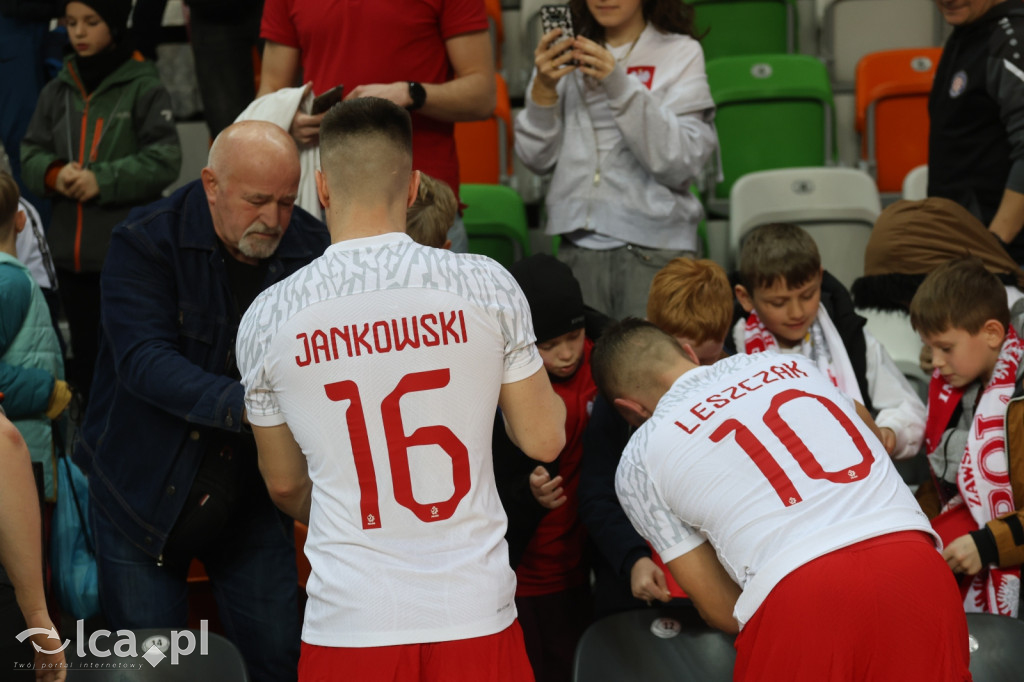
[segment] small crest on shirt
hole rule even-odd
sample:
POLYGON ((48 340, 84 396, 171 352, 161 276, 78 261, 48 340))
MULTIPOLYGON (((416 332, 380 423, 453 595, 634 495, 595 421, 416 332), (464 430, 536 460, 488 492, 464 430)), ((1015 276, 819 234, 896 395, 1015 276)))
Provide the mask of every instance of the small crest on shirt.
POLYGON ((949 94, 951 98, 958 98, 965 90, 968 83, 968 78, 966 73, 963 69, 954 74, 954 75, 950 85, 949 94))
POLYGON ((651 89, 653 82, 655 70, 655 66, 632 66, 627 68, 627 74, 635 75, 640 82, 648 89, 651 89))

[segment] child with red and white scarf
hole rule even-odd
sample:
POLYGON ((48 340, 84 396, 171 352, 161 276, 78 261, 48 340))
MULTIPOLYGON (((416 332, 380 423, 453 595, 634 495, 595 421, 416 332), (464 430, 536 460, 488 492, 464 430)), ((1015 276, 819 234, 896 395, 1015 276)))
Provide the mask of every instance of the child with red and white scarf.
POLYGON ((1024 347, 1011 323, 1005 288, 998 278, 987 271, 980 260, 973 257, 950 261, 931 272, 919 288, 910 305, 911 322, 933 354, 934 370, 929 391, 926 436, 928 456, 942 513, 932 521, 946 545, 942 554, 953 571, 964 576, 961 586, 966 611, 994 613, 1014 617, 1019 613, 1020 565, 1024 559, 1024 530, 1021 523, 1021 504, 1024 500, 1024 458, 1014 456, 1007 439, 1007 416, 1024 347), (1016 482, 1017 495, 1010 484, 1016 482))
POLYGON ((863 328, 866 321, 855 313, 848 293, 841 283, 822 269, 819 252, 811 236, 796 224, 775 223, 759 226, 746 235, 740 254, 739 279, 734 292, 747 317, 737 322, 732 330, 736 352, 749 354, 769 350, 780 353, 798 353, 813 359, 818 367, 839 389, 874 413, 886 451, 895 459, 912 458, 920 449, 925 425, 925 406, 883 346, 863 328))

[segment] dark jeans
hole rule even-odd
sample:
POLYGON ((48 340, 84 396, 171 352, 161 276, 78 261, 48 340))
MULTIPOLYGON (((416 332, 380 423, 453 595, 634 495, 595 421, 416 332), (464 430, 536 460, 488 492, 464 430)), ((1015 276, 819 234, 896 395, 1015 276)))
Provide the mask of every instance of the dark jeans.
POLYGON ((241 8, 231 16, 222 16, 217 13, 202 12, 193 8, 190 24, 190 38, 196 66, 196 74, 206 119, 211 137, 216 137, 218 133, 230 124, 255 97, 255 84, 253 58, 253 48, 258 45, 262 2, 254 2, 249 7, 241 8))
MULTIPOLYGON (((248 496, 212 548, 198 557, 204 563, 227 636, 241 651, 254 682, 285 682, 296 679, 300 645, 300 627, 297 602, 297 575, 294 550, 293 522, 275 508, 263 488, 248 496)), ((186 629, 188 616, 188 559, 184 558, 159 566, 157 561, 126 539, 96 506, 91 504, 90 514, 96 544, 101 604, 110 629, 164 628, 186 629)))

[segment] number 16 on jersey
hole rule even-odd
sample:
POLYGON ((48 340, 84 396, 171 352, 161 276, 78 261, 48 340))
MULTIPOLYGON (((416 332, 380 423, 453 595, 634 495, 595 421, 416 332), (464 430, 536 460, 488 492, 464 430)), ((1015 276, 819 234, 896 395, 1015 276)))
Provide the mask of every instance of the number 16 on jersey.
MULTIPOLYGON (((444 388, 451 381, 449 368, 406 374, 396 387, 381 403, 380 412, 387 443, 388 455, 396 502, 413 512, 421 521, 429 523, 450 518, 471 488, 470 466, 467 448, 448 427, 441 425, 422 426, 409 435, 405 433, 401 412, 401 398, 410 393, 444 388), (452 495, 446 500, 421 503, 414 498, 409 457, 409 447, 435 445, 441 448, 451 460, 454 488, 452 495)), ((358 387, 353 381, 347 380, 324 385, 326 396, 333 401, 348 401, 346 419, 360 491, 360 510, 363 528, 367 530, 380 528, 382 523, 379 505, 379 494, 364 410, 358 387)))

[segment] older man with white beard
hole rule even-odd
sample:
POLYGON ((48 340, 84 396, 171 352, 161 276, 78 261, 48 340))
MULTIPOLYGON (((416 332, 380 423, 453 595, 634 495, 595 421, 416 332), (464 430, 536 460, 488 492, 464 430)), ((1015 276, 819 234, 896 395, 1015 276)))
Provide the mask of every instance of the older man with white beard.
POLYGON ((187 627, 187 575, 192 558, 202 561, 210 578, 227 634, 242 651, 254 680, 295 680, 300 641, 292 521, 274 508, 258 471, 254 440, 243 410, 243 391, 233 353, 240 317, 259 292, 319 257, 330 242, 325 225, 294 205, 300 174, 298 152, 289 134, 270 123, 248 121, 226 128, 215 140, 201 178, 164 199, 133 211, 114 231, 102 277, 101 341, 92 392, 74 455, 90 476, 90 511, 96 543, 102 606, 111 629, 187 627))

